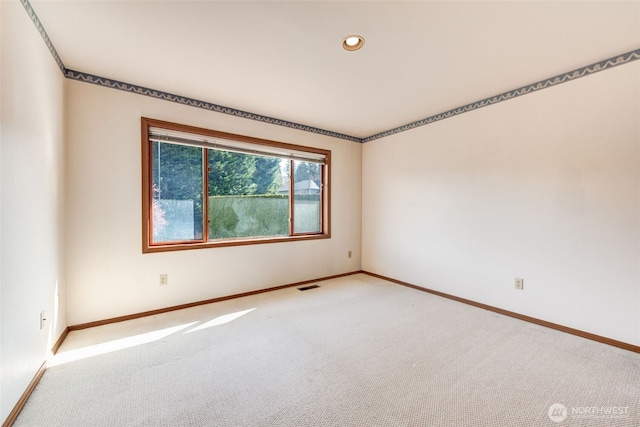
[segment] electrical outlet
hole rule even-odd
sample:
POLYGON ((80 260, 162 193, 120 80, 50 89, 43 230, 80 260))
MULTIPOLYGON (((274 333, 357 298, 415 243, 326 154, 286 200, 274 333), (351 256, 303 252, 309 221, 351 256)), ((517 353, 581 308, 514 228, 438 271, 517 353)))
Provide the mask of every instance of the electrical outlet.
POLYGON ((44 329, 46 322, 46 313, 43 309, 40 314, 40 330, 44 329))
POLYGON ((348 258, 351 258, 352 256, 352 251, 348 251, 348 258))
POLYGON ((522 290, 523 290, 524 285, 523 282, 523 278, 520 278, 516 277, 514 283, 515 289, 522 290))
POLYGON ((159 279, 159 283, 161 286, 169 284, 168 283, 168 275, 166 274, 160 274, 159 279))

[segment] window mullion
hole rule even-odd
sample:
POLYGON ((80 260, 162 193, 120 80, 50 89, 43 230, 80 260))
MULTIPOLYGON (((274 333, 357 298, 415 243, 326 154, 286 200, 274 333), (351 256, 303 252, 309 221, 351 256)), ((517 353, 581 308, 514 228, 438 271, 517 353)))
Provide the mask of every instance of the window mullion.
POLYGON ((325 229, 325 197, 326 169, 325 165, 320 165, 320 195, 319 199, 320 207, 320 224, 319 231, 324 233, 325 229))
POLYGON ((203 152, 203 195, 203 241, 206 242, 209 240, 209 225, 210 220, 209 213, 209 159, 209 150, 202 148, 203 152))
POLYGON ((295 234, 294 225, 295 224, 294 219, 294 185, 295 181, 294 176, 294 161, 289 159, 289 171, 290 169, 289 176, 289 235, 292 236, 295 234))

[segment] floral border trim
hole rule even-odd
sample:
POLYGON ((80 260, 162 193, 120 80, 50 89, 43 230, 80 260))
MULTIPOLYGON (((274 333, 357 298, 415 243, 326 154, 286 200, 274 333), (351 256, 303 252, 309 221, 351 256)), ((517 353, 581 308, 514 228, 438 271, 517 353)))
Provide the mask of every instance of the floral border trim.
POLYGON ((29 1, 27 0, 20 0, 27 13, 39 32, 44 41, 57 64, 64 75, 66 68, 63 63, 60 57, 52 43, 47 33, 29 1))
POLYGON ((363 138, 362 141, 364 143, 402 132, 471 111, 550 87, 621 65, 640 59, 640 49, 634 50, 596 63, 531 84, 487 98, 432 116, 363 138))
POLYGON ((348 135, 245 111, 223 106, 205 101, 194 99, 94 75, 66 68, 32 6, 28 0, 20 0, 23 6, 45 42, 55 61, 65 77, 71 79, 129 92, 221 113, 252 120, 342 139, 360 143, 364 143, 406 131, 504 101, 563 83, 640 59, 640 49, 635 50, 534 83, 487 98, 432 116, 391 129, 363 138, 348 135))
POLYGON ((243 118, 304 131, 361 143, 363 139, 357 137, 297 123, 267 116, 236 109, 201 100, 173 94, 166 92, 111 79, 69 69, 63 71, 66 78, 133 93, 173 102, 194 107, 243 118))

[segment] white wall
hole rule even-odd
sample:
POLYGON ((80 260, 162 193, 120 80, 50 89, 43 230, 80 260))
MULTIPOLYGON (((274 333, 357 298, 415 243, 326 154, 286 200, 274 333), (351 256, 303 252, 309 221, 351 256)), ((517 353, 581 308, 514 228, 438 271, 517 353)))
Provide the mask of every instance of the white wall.
POLYGON ((360 270, 361 196, 361 144, 275 126, 75 81, 67 81, 68 142, 67 175, 67 237, 66 242, 68 293, 68 317, 70 325, 93 321, 338 274, 360 270), (331 239, 146 254, 141 253, 141 161, 140 120, 141 116, 296 144, 332 149, 331 239), (160 273, 168 274, 168 286, 159 286, 160 273), (350 249, 353 253, 351 260, 346 256, 350 249))
POLYGON ((0 184, 1 188, 0 235, 0 318, 0 420, 5 420, 67 325, 64 304, 63 243, 63 199, 64 79, 41 37, 22 6, 18 1, 0 1, 1 63, 0 184), (45 310, 49 320, 44 330, 40 330, 39 317, 41 310, 45 310))
POLYGON ((422 286, 640 346, 640 65, 639 61, 363 145, 363 269, 422 286), (514 290, 514 277, 524 277, 524 291, 514 290))

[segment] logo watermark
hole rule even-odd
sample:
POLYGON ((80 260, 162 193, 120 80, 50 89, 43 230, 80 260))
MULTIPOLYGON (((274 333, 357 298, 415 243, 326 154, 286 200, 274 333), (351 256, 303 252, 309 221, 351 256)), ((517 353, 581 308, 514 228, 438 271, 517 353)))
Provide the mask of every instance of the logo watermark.
POLYGON ((573 406, 569 409, 564 405, 560 403, 553 403, 548 410, 548 416, 551 421, 555 423, 562 423, 567 417, 571 417, 573 419, 614 419, 629 418, 629 406, 573 406))
POLYGON ((548 415, 551 421, 556 422, 554 423, 559 423, 565 420, 568 412, 566 407, 560 403, 555 403, 549 407, 548 411, 548 415))

